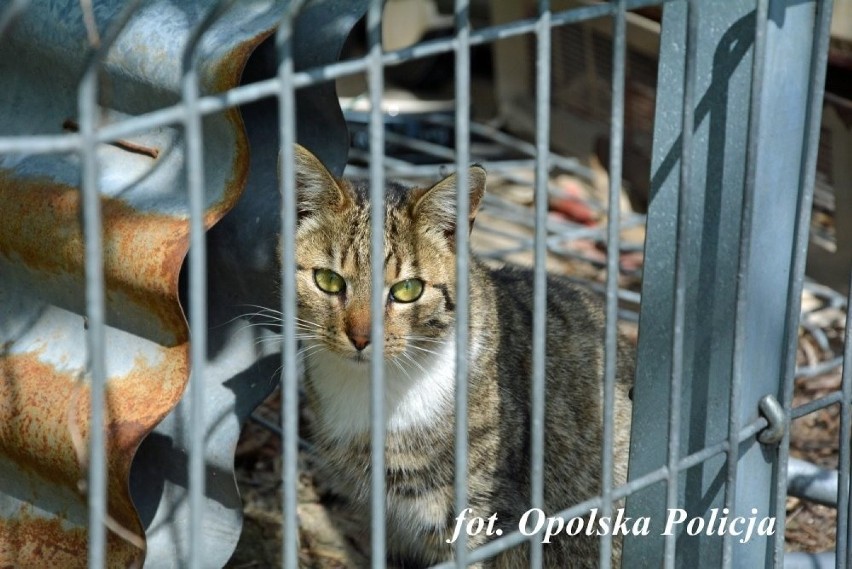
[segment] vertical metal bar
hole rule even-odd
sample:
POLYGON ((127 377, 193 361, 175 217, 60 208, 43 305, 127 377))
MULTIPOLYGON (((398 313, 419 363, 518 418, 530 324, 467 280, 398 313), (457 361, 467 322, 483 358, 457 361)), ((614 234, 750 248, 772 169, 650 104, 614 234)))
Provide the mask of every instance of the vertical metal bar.
POLYGON ((302 2, 293 2, 282 19, 276 35, 276 44, 278 60, 279 96, 279 138, 281 142, 279 169, 279 180, 282 198, 281 209, 281 249, 282 377, 281 381, 282 399, 281 426, 283 434, 282 461, 283 509, 282 566, 288 569, 296 569, 298 565, 298 529, 297 506, 298 462, 298 389, 296 319, 296 269, 295 248, 297 193, 296 186, 294 148, 296 141, 296 129, 295 94, 293 84, 293 20, 302 2))
POLYGON ((185 110, 184 121, 184 134, 186 138, 186 171, 187 175, 190 237, 189 260, 189 319, 191 339, 190 350, 191 373, 189 383, 190 424, 189 435, 188 492, 190 511, 188 568, 200 569, 202 562, 205 484, 205 436, 204 379, 206 372, 207 346, 207 280, 206 269, 207 257, 204 213, 206 204, 202 126, 203 119, 199 106, 199 81, 195 55, 204 33, 235 0, 219 0, 205 15, 188 40, 184 54, 183 75, 181 79, 182 97, 185 110))
POLYGON ((107 481, 105 413, 106 367, 106 307, 101 200, 98 185, 97 136, 99 118, 98 95, 99 65, 137 8, 139 0, 131 0, 120 12, 103 38, 99 38, 96 27, 88 31, 92 49, 78 90, 80 135, 82 209, 84 244, 84 260, 86 287, 87 351, 90 397, 88 481, 87 487, 89 516, 88 541, 88 566, 92 569, 106 566, 106 551, 107 481))
POLYGON ((82 205, 85 264, 88 367, 91 415, 89 431, 88 498, 89 521, 88 548, 88 567, 93 569, 105 566, 106 552, 106 488, 107 470, 105 458, 105 397, 106 375, 105 350, 105 293, 101 205, 98 184, 98 173, 96 132, 98 117, 97 95, 98 91, 98 59, 93 57, 93 62, 88 68, 79 86, 79 117, 81 142, 82 180, 82 205))
MULTIPOLYGON (((751 79, 750 107, 747 140, 746 169, 741 210, 739 257, 736 278, 736 296, 730 396, 728 412, 728 443, 725 496, 725 506, 733 516, 736 504, 737 475, 739 463, 739 443, 741 392, 744 360, 748 279, 752 234, 752 217, 757 171, 757 162, 766 44, 766 32, 768 17, 768 0, 758 0, 755 16, 755 31, 751 79)), ((722 565, 727 569, 733 564, 733 536, 727 533, 723 538, 722 565)))
MULTIPOLYGON (((689 190, 692 171, 692 160, 694 127, 698 13, 696 0, 686 2, 687 20, 685 41, 684 80, 680 163, 677 208, 677 229, 674 247, 675 254, 674 296, 672 325, 673 329, 672 342, 667 461, 668 470, 667 475, 666 512, 671 511, 678 506, 679 491, 680 433, 681 395, 682 391, 684 350, 684 331, 686 296, 687 249, 685 245, 689 224, 689 190)), ((664 568, 671 569, 675 568, 676 554, 676 534, 665 536, 664 549, 664 568)))
MULTIPOLYGON (((530 508, 544 509, 545 366, 547 288, 546 262, 548 193, 547 189, 549 166, 551 54, 551 16, 549 0, 538 0, 539 16, 536 29, 536 125, 534 259, 532 353, 531 414, 531 462, 530 466, 531 496, 530 508)), ((543 546, 540 536, 532 536, 530 543, 530 568, 542 568, 543 546)))
POLYGON ((204 221, 204 182, 201 117, 197 106, 198 92, 197 73, 192 65, 183 76, 183 100, 186 111, 184 122, 187 156, 187 171, 190 223, 189 273, 189 298, 191 341, 191 369, 189 393, 190 413, 189 475, 188 481, 190 512, 189 554, 188 565, 192 568, 200 568, 202 556, 202 528, 204 512, 204 419, 203 378, 205 373, 207 348, 206 249, 204 221))
POLYGON ((382 110, 382 97, 384 89, 381 36, 382 0, 376 0, 371 3, 367 13, 368 55, 368 76, 370 103, 370 192, 371 214, 371 272, 372 278, 371 313, 371 341, 373 348, 371 367, 372 460, 371 465, 371 537, 372 553, 371 564, 374 569, 382 568, 385 564, 386 538, 385 509, 386 494, 385 475, 385 426, 383 358, 384 336, 384 215, 385 211, 384 170, 384 124, 382 110))
MULTIPOLYGON (((605 357, 604 375, 603 434, 601 492, 602 496, 601 517, 612 517, 614 408, 614 396, 617 354, 618 284, 620 252, 620 196, 621 192, 624 121, 626 35, 626 9, 624 0, 618 0, 614 19, 613 38, 613 57, 609 179, 607 243, 605 357)), ((600 542, 599 567, 606 569, 610 568, 612 557, 612 534, 605 531, 600 542)))
MULTIPOLYGON (((469 135, 470 129, 470 44, 469 0, 455 0, 455 13, 456 38, 455 47, 456 160, 457 180, 456 267, 457 295, 455 368, 456 372, 455 413, 455 469, 454 492, 456 515, 460 514, 467 506, 468 452, 468 335, 469 313, 469 183, 468 169, 470 157, 469 135)), ((461 531, 455 545, 456 567, 467 567, 467 534, 461 531)))
MULTIPOLYGON (((785 319, 786 352, 784 366, 784 382, 781 402, 785 411, 785 416, 790 417, 792 407, 801 301, 808 244, 817 158, 819 146, 820 126, 833 4, 833 0, 818 0, 812 52, 806 118, 807 137, 802 150, 804 156, 799 181, 799 192, 788 294, 789 301, 785 319)), ((786 509, 787 475, 786 470, 789 458, 789 427, 779 446, 777 476, 775 491, 775 512, 779 513, 773 554, 775 567, 782 565, 784 556, 786 518, 782 514, 786 509)), ((846 544, 848 557, 848 541, 851 536, 847 533, 846 544)), ((848 471, 849 465, 840 465, 848 471)), ((844 372, 848 361, 844 359, 844 372)))
POLYGON ((852 560, 849 551, 849 541, 850 537, 849 522, 850 511, 852 507, 849 500, 850 496, 850 461, 852 457, 850 450, 852 431, 852 378, 852 320, 849 316, 849 309, 852 304, 852 272, 850 272, 850 280, 849 293, 847 299, 847 314, 845 330, 843 364, 841 380, 841 391, 842 395, 840 405, 839 460, 836 542, 836 552, 835 563, 836 567, 849 567, 852 560))

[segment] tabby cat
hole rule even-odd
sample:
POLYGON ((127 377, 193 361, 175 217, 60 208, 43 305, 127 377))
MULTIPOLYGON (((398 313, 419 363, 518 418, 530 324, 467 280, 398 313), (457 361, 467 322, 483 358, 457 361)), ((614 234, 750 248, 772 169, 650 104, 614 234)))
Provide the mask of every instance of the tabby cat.
MULTIPOLYGON (((425 566, 453 558, 453 546, 447 543, 457 525, 454 512, 455 262, 455 174, 428 188, 407 188, 391 181, 386 187, 384 251, 385 282, 384 339, 387 438, 386 443, 387 538, 389 558, 405 567, 425 566)), ((334 178, 313 154, 297 146, 298 223, 296 245, 299 330, 304 346, 307 401, 314 418, 313 435, 317 452, 337 491, 369 520, 370 468, 370 361, 373 356, 371 336, 370 206, 367 185, 334 178)), ((504 535, 517 530, 519 517, 529 508, 532 271, 513 267, 492 269, 472 258, 470 269, 469 388, 469 514, 487 518, 496 513, 496 525, 504 535)), ((600 492, 602 432, 603 313, 598 298, 562 278, 549 275, 547 285, 545 512, 553 514, 600 492)), ((625 480, 630 422, 629 384, 634 373, 631 347, 620 339, 615 402, 615 481, 625 480)), ((584 536, 559 538, 543 546, 545 567, 595 567, 599 556, 597 538, 584 536)), ((485 192, 486 172, 475 165, 468 172, 471 224, 485 192)), ((528 553, 526 544, 484 562, 487 567, 521 568, 528 553)), ((471 548, 489 539, 483 532, 467 539, 471 548)), ((620 543, 614 541, 614 558, 620 557, 620 543)))

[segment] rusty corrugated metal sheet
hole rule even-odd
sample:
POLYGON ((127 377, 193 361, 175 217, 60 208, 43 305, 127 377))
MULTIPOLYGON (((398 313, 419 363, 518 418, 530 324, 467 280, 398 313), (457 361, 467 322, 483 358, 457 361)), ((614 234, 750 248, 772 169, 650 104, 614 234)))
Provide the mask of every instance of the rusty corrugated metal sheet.
MULTIPOLYGON (((86 366, 83 246, 80 224, 80 163, 76 155, 0 155, 0 566, 71 567, 86 565, 87 509, 80 482, 86 479, 82 453, 86 446, 89 410, 86 366)), ((151 539, 153 511, 176 510, 180 502, 162 489, 130 498, 131 463, 141 442, 178 404, 188 379, 188 332, 179 297, 179 273, 189 245, 183 135, 178 126, 154 126, 122 145, 102 145, 98 150, 103 212, 107 302, 108 510, 124 537, 111 530, 108 540, 109 566, 139 565, 145 557, 144 542, 151 539)), ((59 133, 75 127, 77 85, 84 69, 87 41, 80 1, 32 1, 0 40, 0 136, 59 133)), ((102 69, 101 98, 104 125, 164 107, 179 101, 183 49, 194 28, 214 1, 142 2, 106 58, 102 69)), ((237 85, 249 54, 272 31, 287 3, 245 1, 219 18, 203 38, 198 52, 201 93, 217 92, 237 85)), ((207 225, 211 226, 232 208, 245 188, 249 165, 248 142, 239 112, 235 109, 204 118, 207 225)), ((221 337, 229 361, 212 369, 211 378, 221 383, 252 367, 258 357, 252 342, 230 340, 235 335, 221 337)), ((239 535, 239 514, 225 522, 233 537, 211 542, 208 566, 223 564, 239 535)), ((94 3, 97 28, 106 31, 126 3, 114 0, 94 3)), ((212 399, 207 414, 217 418, 235 414, 233 401, 212 399)), ((211 439, 212 453, 233 450, 238 428, 225 439, 211 439)), ((266 370, 265 385, 255 391, 261 395, 271 390, 271 370, 266 370)), ((225 471, 231 491, 235 495, 232 470, 225 471)), ((138 472, 165 465, 136 464, 138 472)), ((211 501, 221 503, 214 484, 211 501)))

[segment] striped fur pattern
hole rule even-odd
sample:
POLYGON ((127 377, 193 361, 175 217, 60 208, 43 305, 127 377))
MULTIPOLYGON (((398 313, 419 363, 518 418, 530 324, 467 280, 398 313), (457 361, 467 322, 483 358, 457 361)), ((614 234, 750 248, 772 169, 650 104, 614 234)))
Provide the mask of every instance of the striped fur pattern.
MULTIPOLYGON (((452 546, 445 543, 455 528, 453 496, 454 465, 455 317, 455 213, 456 179, 453 174, 430 188, 406 188, 393 182, 386 185, 384 259, 385 274, 384 351, 388 556, 403 567, 421 567, 452 558, 452 546), (415 302, 396 302, 390 288, 408 278, 424 282, 422 294, 415 302)), ((299 327, 305 361, 307 401, 315 418, 312 435, 325 473, 336 492, 369 519, 370 457, 370 368, 374 342, 359 350, 370 331, 370 206, 367 185, 334 179, 312 154, 297 147, 299 218, 296 247, 299 327), (318 288, 316 273, 326 268, 343 277, 344 291, 330 294, 318 288)), ((485 518, 497 513, 497 527, 508 533, 517 529, 519 516, 529 508, 532 275, 529 270, 511 267, 491 269, 472 258, 470 270, 469 393, 469 504, 474 514, 485 518)), ((602 429, 603 313, 598 299, 560 277, 549 276, 547 314, 545 508, 551 514, 600 492, 602 429)), ((630 419, 629 384, 633 374, 633 355, 630 346, 621 340, 615 406, 615 481, 625 480, 630 419)), ((543 547, 546 567, 596 567, 599 543, 592 537, 558 539, 543 547)), ((471 223, 485 191, 485 171, 476 165, 469 170, 471 223)), ((527 556, 525 545, 484 562, 483 567, 521 567, 527 556)), ((484 533, 468 539, 471 548, 486 541, 484 533)), ((614 542, 615 558, 619 557, 620 543, 614 542)))

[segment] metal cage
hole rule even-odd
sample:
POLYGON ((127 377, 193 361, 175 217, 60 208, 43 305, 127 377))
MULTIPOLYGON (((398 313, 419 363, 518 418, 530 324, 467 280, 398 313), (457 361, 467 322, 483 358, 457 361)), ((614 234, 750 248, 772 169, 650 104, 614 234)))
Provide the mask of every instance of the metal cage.
MULTIPOLYGON (((546 256, 559 247, 547 222, 548 171, 554 167, 583 171, 582 164, 551 152, 553 34, 570 25, 601 18, 612 22, 607 228, 596 236, 606 243, 604 429, 601 495, 551 515, 577 516, 597 507, 606 516, 625 498, 627 516, 653 518, 650 536, 625 536, 623 567, 787 567, 810 563, 849 565, 851 367, 844 364, 841 389, 822 399, 793 408, 792 392, 832 6, 831 0, 613 0, 557 10, 540 0, 533 16, 473 29, 468 0, 455 0, 453 34, 387 52, 381 45, 382 0, 48 1, 8 0, 0 4, 0 375, 0 566, 223 566, 231 555, 240 529, 240 505, 233 479, 233 456, 240 425, 274 387, 280 365, 283 451, 283 565, 298 567, 297 470, 299 378, 295 321, 295 142, 308 143, 337 175, 344 171, 350 142, 332 80, 362 72, 368 79, 365 158, 373 203, 382 201, 388 169, 434 174, 438 167, 406 166, 386 156, 386 142, 420 145, 455 167, 464 188, 475 135, 507 142, 529 157, 535 173, 532 237, 518 242, 533 254, 535 268, 530 509, 543 505, 546 256), (622 487, 612 483, 613 406, 619 300, 638 301, 638 294, 618 290, 621 230, 626 222, 619 209, 624 138, 627 14, 651 6, 663 6, 629 477, 622 487), (841 407, 840 467, 826 493, 838 509, 836 557, 784 554, 785 501, 789 483, 812 487, 824 472, 790 471, 789 434, 792 420, 833 404, 841 407), (471 47, 521 37, 534 38, 535 117, 533 145, 471 120, 471 47), (451 151, 389 132, 382 103, 386 68, 442 54, 455 58, 451 151), (732 535, 661 531, 664 515, 677 507, 700 517, 725 508, 731 516, 772 516, 777 531, 742 543, 732 535), (258 349, 238 319, 245 303, 280 310, 283 341, 258 349), (349 32, 365 14, 368 44, 363 56, 336 61, 349 32), (242 74, 251 53, 257 63, 242 74), (279 234, 282 265, 275 262, 279 234)), ((461 191, 457 205, 456 512, 466 508, 468 329, 468 195, 461 191)), ((515 531, 470 551, 461 534, 453 560, 437 567, 465 567, 529 541, 533 566, 541 566, 541 540, 515 531)), ((372 476, 371 566, 385 566, 385 478, 372 476)), ((372 363, 372 446, 384 449, 382 345, 372 363)), ((381 313, 383 210, 372 209, 372 313, 381 313)), ((611 534, 601 539, 600 567, 610 567, 611 534)), ((384 453, 372 453, 372 472, 384 472, 384 453)), ((571 59, 570 41, 560 37, 558 57, 571 59)), ((372 319, 372 338, 383 338, 383 320, 372 319)), ((843 358, 852 362, 849 320, 843 358)))

